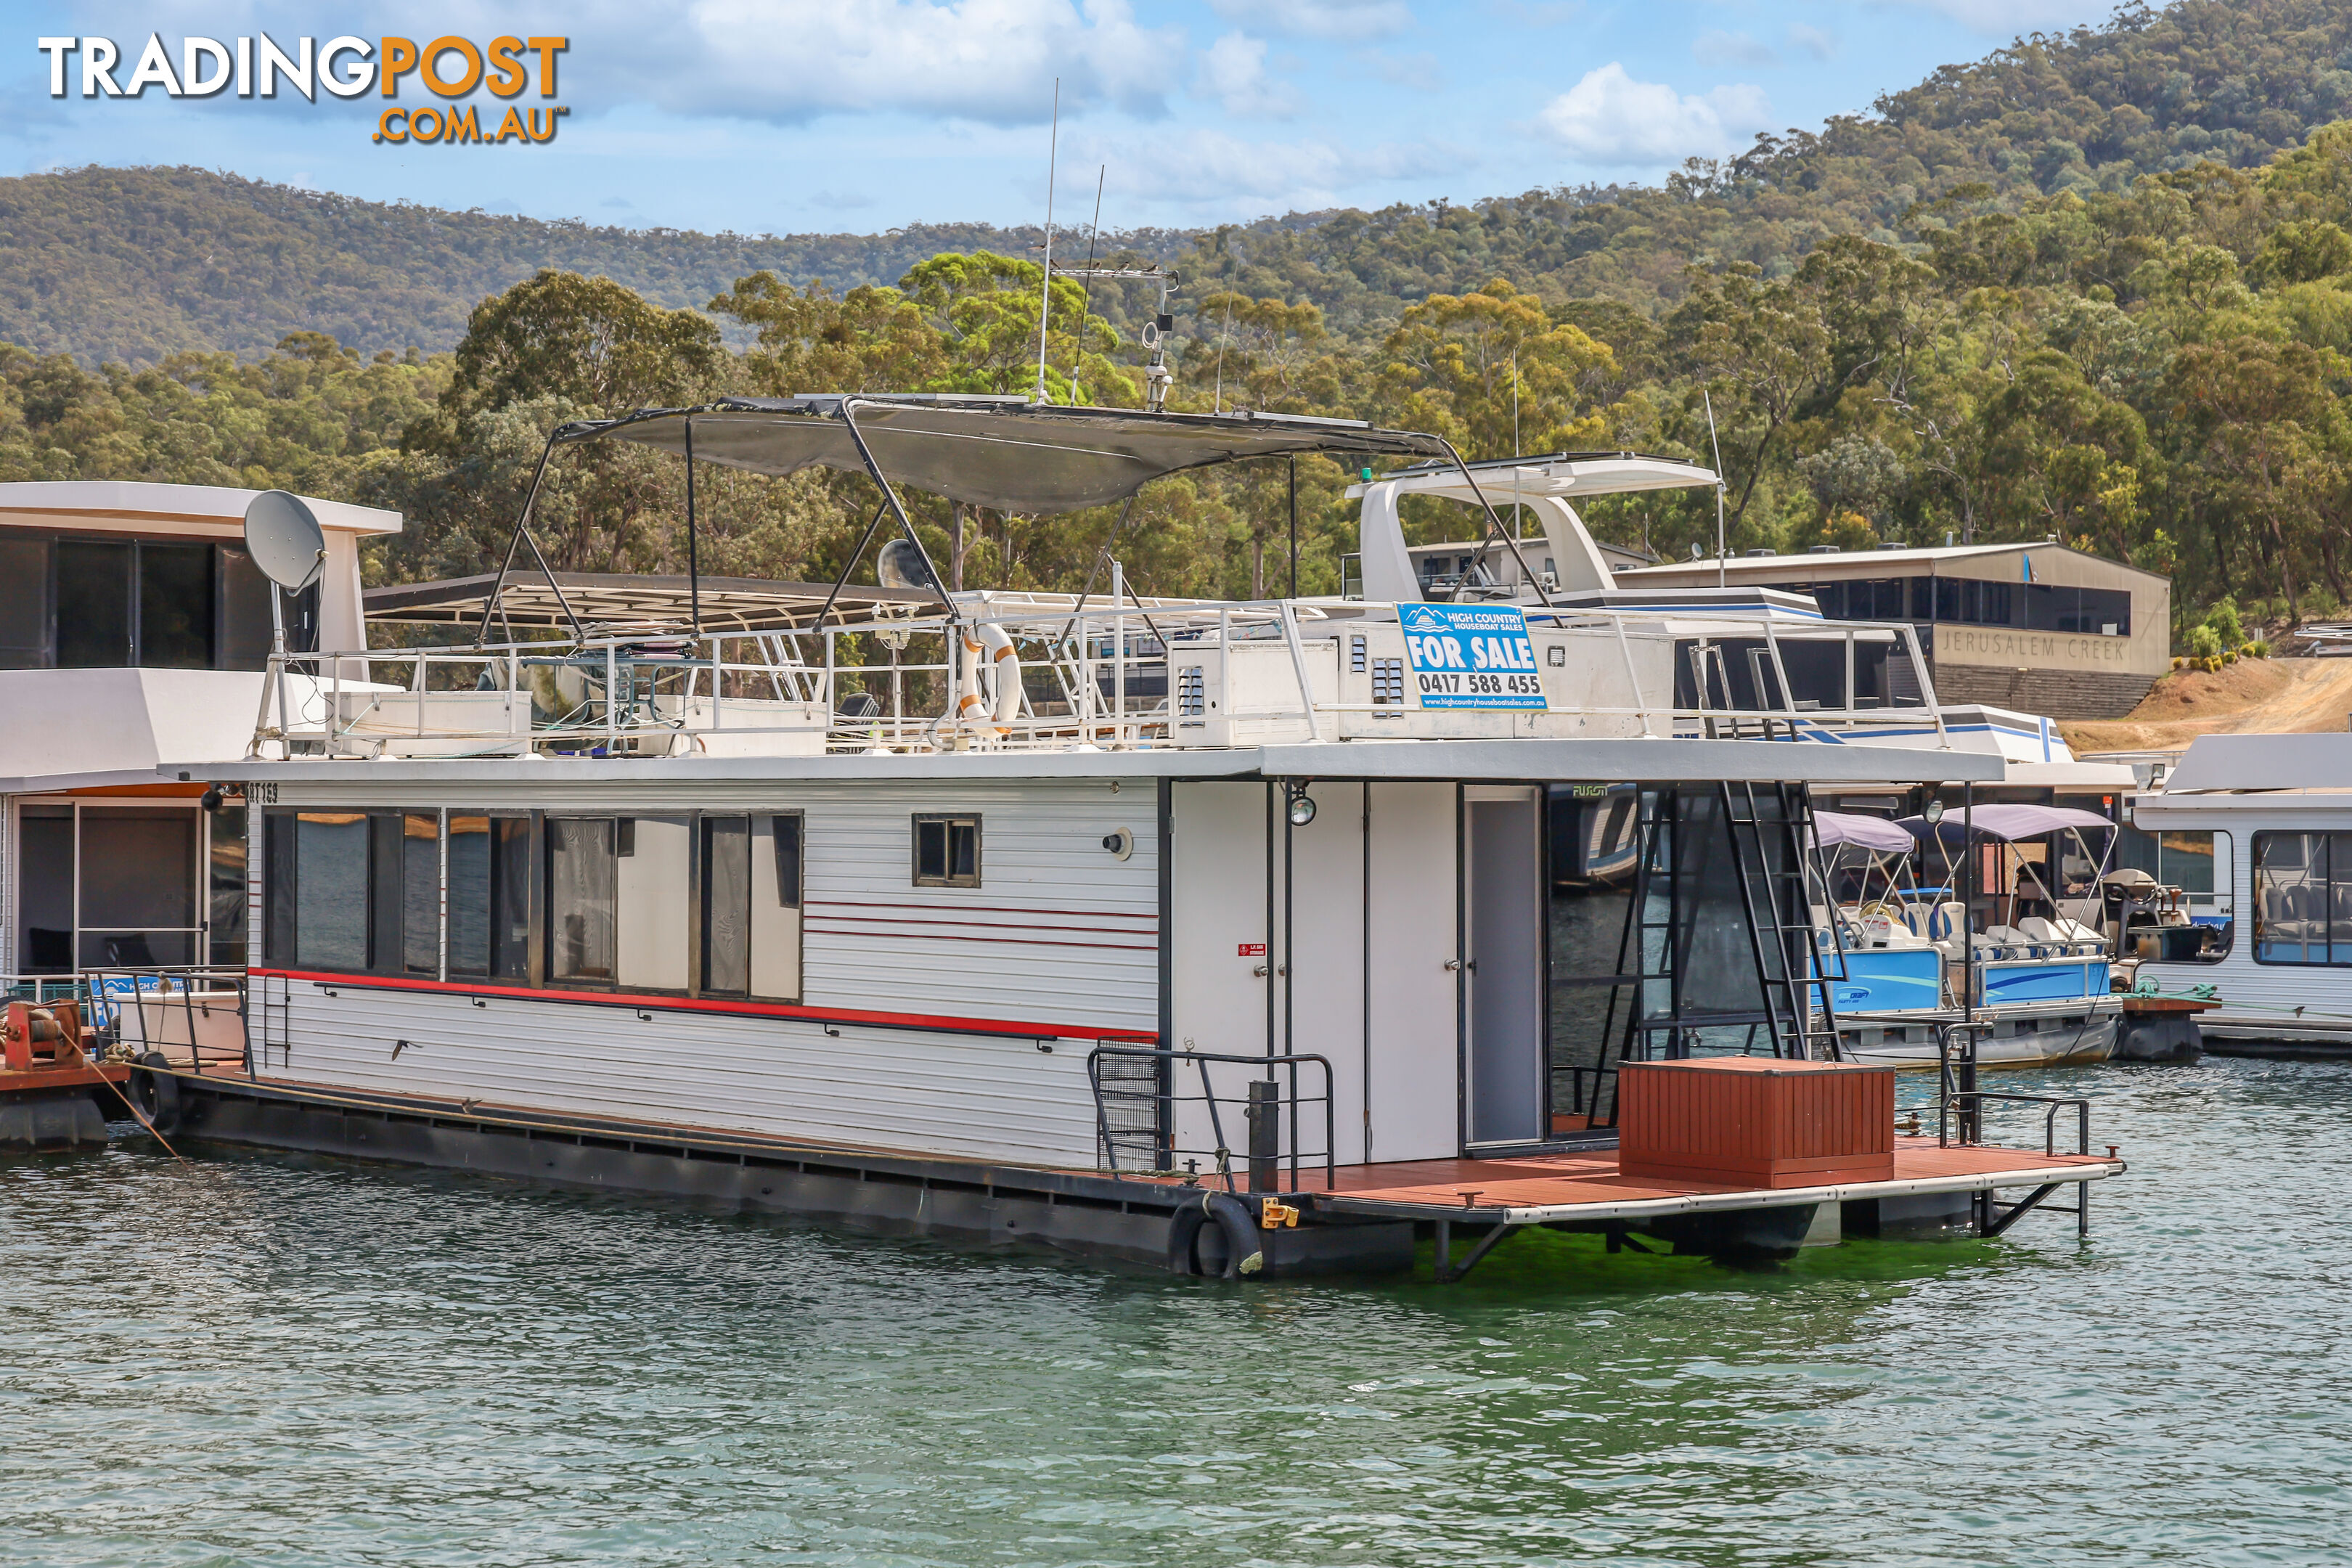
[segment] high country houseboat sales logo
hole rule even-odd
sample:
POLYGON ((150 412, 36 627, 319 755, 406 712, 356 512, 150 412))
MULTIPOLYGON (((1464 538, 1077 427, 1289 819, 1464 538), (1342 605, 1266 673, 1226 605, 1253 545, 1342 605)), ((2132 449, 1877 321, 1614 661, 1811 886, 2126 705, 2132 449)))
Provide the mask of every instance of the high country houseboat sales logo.
POLYGON ((154 33, 135 56, 108 37, 42 37, 36 42, 47 59, 49 97, 140 99, 152 88, 171 99, 275 99, 289 89, 317 104, 320 92, 348 100, 369 95, 397 100, 410 87, 446 102, 384 106, 374 122, 373 141, 388 144, 534 145, 552 142, 566 106, 509 101, 530 96, 550 100, 557 95, 558 58, 569 49, 567 37, 498 37, 484 43, 446 35, 421 45, 406 37, 300 37, 289 49, 267 35, 225 39, 183 37, 176 54, 154 33), (487 90, 490 101, 458 103, 487 90))

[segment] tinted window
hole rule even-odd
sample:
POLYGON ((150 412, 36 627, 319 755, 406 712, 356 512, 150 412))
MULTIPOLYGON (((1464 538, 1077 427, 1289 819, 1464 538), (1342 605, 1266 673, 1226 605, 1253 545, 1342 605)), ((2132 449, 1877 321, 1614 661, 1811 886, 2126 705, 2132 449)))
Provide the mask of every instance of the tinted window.
POLYGON ((223 643, 219 666, 224 668, 251 670, 265 669, 271 645, 270 585, 245 551, 224 546, 220 552, 220 589, 223 598, 223 643))
POLYGON ((915 820, 915 851, 914 883, 919 886, 980 886, 980 819, 976 817, 919 816, 915 820))
POLYGON ((209 668, 214 663, 214 589, 212 551, 208 544, 148 544, 139 547, 139 664, 152 668, 209 668))
POLYGON ((706 817, 703 822, 702 869, 704 958, 702 985, 712 992, 746 994, 750 988, 751 897, 751 822, 750 817, 706 817))
POLYGON ((370 842, 368 816, 354 812, 301 812, 295 816, 293 842, 292 938, 296 968, 359 971, 369 967, 370 842))
POLYGON ((530 978, 531 840, 530 820, 522 817, 491 818, 493 837, 492 901, 492 973, 499 978, 520 981, 530 978))
POLYGON ((247 962, 247 812, 244 806, 225 806, 212 816, 210 825, 208 883, 211 963, 241 966, 247 962))
POLYGON ((132 662, 131 584, 135 547, 128 543, 64 541, 57 545, 57 664, 61 668, 125 667, 132 662))
POLYGON ((47 539, 0 538, 0 668, 38 668, 46 663, 48 639, 47 594, 49 544, 47 539))
POLYGON ((409 973, 438 974, 440 959, 440 843, 436 813, 406 813, 403 819, 402 893, 401 922, 404 967, 409 973))
POLYGON ((17 914, 21 934, 19 962, 26 973, 61 973, 73 968, 72 945, 75 865, 73 808, 69 805, 24 805, 18 822, 17 914))

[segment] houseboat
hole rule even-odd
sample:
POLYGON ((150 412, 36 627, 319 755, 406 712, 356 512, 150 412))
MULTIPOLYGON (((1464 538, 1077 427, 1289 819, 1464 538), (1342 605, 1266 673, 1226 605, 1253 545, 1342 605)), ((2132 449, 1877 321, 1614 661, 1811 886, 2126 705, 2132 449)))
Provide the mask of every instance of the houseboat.
MULTIPOLYGON (((0 1000, 38 1005, 97 989, 91 1014, 113 1025, 111 994, 130 991, 129 972, 172 968, 176 1002, 169 1032, 133 1003, 127 1022, 131 1040, 149 1039, 180 1060, 198 1047, 221 1061, 241 1058, 244 1029, 234 983, 248 958, 245 813, 177 771, 242 752, 252 729, 273 644, 271 588, 244 547, 243 518, 258 492, 231 488, 103 480, 0 483, 0 1000)), ((280 606, 288 647, 299 650, 362 645, 360 543, 399 531, 397 513, 312 499, 321 550, 308 584, 280 606)), ((100 1085, 96 1102, 75 1091, 31 1142, 102 1142, 107 1113, 122 1118, 120 1098, 100 1085)), ((297 671, 283 685, 305 701, 311 677, 297 671)), ((0 1129, 0 1146, 24 1142, 0 1129)))
POLYGON ((2352 1057, 2352 734, 2247 734, 2201 735, 2156 787, 2132 794, 2109 902, 2137 988, 2178 993, 2207 988, 2215 1004, 2197 1020, 2208 1048, 2225 1054, 2352 1057), (2335 849, 2346 849, 2345 876, 2336 877, 2335 849))
MULTIPOLYGON (((1209 463, 1307 453, 1448 458, 1438 438, 1295 416, 1162 415, 979 399, 846 396, 729 402, 565 426, 551 447, 620 440, 775 475, 822 463, 870 479, 893 543, 880 584, 718 595, 709 623, 700 584, 604 583, 593 626, 559 576, 502 570, 472 595, 472 643, 283 656, 272 669, 320 682, 318 700, 289 721, 270 703, 246 754, 186 771, 247 807, 252 839, 249 1054, 235 1070, 154 1064, 138 1081, 159 1126, 188 1138, 478 1170, 987 1242, 1039 1242, 1104 1258, 1228 1276, 1407 1267, 1419 1234, 1435 1236, 1442 1279, 1527 1226, 1654 1236, 1699 1251, 1783 1254, 1840 1230, 1962 1222, 1995 1233, 2053 1192, 2120 1172, 2082 1137, 1998 1150, 1972 1136, 1988 1096, 1959 1095, 1944 1137, 1895 1135, 1890 1076, 1839 1061, 1811 956, 1809 788, 1909 789, 1992 778, 1999 763, 1966 750, 1869 744, 1876 708, 1820 710, 1844 743, 1802 746, 1685 732, 1673 695, 1676 627, 1657 618, 1495 603, 1147 600, 1110 572, 1106 595, 941 591, 898 487, 1028 513, 1128 502, 1154 478, 1209 463), (1555 800, 1581 784, 1632 801, 1639 852, 1612 913, 1546 873, 1555 800), (1689 1093, 1846 1096, 1822 1148, 1724 1151, 1693 1146, 1689 1093)), ((446 620, 449 597, 415 594, 405 614, 446 620)))

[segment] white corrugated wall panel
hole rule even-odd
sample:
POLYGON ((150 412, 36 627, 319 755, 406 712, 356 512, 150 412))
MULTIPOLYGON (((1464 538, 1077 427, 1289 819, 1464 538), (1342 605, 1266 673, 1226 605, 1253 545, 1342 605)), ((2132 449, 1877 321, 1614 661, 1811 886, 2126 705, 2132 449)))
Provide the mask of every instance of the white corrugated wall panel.
POLYGON ((299 1082, 839 1142, 1019 1163, 1094 1164, 1095 1125, 1083 1047, 1066 1045, 1048 1054, 1029 1039, 923 1033, 837 1025, 838 1036, 816 1021, 654 1011, 646 1020, 630 1007, 490 997, 479 1007, 465 996, 296 982, 289 990, 286 1058, 274 1051, 267 1076, 299 1082))

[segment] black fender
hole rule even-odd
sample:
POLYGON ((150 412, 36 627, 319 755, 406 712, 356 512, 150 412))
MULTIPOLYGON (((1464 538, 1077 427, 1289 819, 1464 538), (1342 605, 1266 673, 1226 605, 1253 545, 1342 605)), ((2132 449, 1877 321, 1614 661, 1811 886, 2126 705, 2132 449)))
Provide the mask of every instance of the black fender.
POLYGON ((156 1134, 167 1137, 178 1130, 182 1115, 181 1092, 176 1078, 171 1074, 167 1058, 161 1051, 150 1051, 138 1059, 140 1069, 132 1072, 131 1087, 133 1103, 156 1134))
POLYGON ((1197 1202, 1187 1202, 1171 1215, 1167 1257, 1170 1271, 1189 1276, 1201 1274, 1196 1246, 1201 1230, 1212 1220, 1218 1225, 1227 1242, 1227 1257, 1222 1277, 1231 1280, 1259 1272, 1264 1264, 1258 1225, 1248 1205, 1236 1196, 1223 1193, 1203 1193, 1197 1202))

